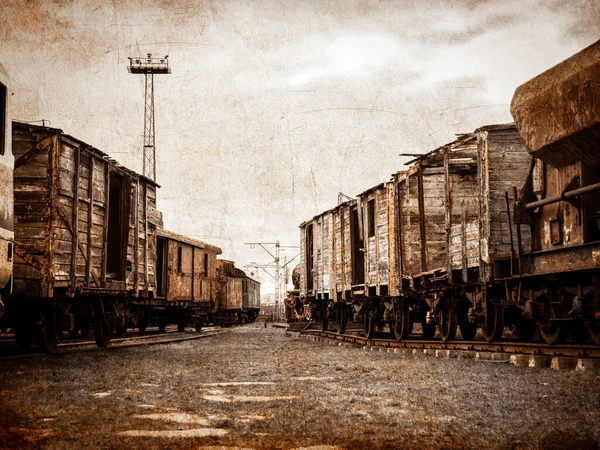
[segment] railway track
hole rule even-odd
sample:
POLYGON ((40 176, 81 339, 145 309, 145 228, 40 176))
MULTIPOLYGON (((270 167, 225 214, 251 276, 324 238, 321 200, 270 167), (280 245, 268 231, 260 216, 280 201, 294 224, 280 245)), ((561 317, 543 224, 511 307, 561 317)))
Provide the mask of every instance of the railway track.
POLYGON ((417 338, 400 341, 383 337, 383 332, 373 339, 368 339, 357 329, 342 335, 329 331, 322 331, 309 328, 300 331, 301 336, 313 340, 328 342, 334 345, 344 345, 360 347, 365 350, 406 354, 430 356, 445 358, 464 358, 511 363, 517 365, 531 367, 548 367, 559 369, 596 370, 600 372, 600 347, 595 345, 579 345, 573 344, 551 345, 539 342, 525 343, 511 340, 491 343, 484 340, 462 341, 422 340, 417 338))
MULTIPOLYGON (((135 333, 119 338, 112 338, 110 346, 103 349, 98 348, 94 340, 82 339, 59 342, 55 355, 59 355, 82 351, 87 351, 112 350, 147 345, 156 345, 174 343, 204 338, 221 334, 231 331, 234 327, 223 329, 220 327, 208 327, 199 332, 179 332, 174 329, 168 329, 164 332, 151 331, 145 334, 135 333)), ((25 352, 17 348, 14 338, 10 335, 2 335, 0 338, 0 362, 13 360, 34 358, 44 356, 49 354, 37 352, 35 348, 25 352)))

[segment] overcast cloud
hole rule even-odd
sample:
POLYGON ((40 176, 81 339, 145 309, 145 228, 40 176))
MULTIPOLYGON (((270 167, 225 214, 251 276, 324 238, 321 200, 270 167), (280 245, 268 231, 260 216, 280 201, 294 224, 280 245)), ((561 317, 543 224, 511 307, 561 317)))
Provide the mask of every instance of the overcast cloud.
POLYGON ((222 246, 225 256, 243 265, 251 261, 268 262, 264 254, 244 246, 244 242, 278 240, 289 245, 298 245, 297 224, 334 205, 339 191, 352 196, 384 180, 404 165, 399 153, 423 153, 453 139, 455 133, 468 132, 484 124, 510 122, 509 103, 516 86, 600 38, 600 3, 592 1, 408 1, 386 2, 364 1, 303 2, 291 1, 91 1, 4 1, 0 7, 0 60, 12 76, 13 118, 27 120, 48 119, 52 125, 101 149, 141 173, 143 120, 143 78, 127 73, 127 57, 147 54, 168 55, 173 74, 155 77, 159 203, 167 228, 222 246))

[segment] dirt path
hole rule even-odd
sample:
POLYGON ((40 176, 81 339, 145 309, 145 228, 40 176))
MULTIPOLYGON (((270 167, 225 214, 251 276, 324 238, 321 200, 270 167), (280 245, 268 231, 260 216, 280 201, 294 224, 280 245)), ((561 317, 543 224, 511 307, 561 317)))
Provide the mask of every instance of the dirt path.
POLYGON ((0 369, 0 448, 90 449, 95 448, 185 449, 190 448, 272 448, 291 449, 315 446, 320 449, 393 448, 495 448, 520 449, 597 448, 600 437, 600 378, 597 374, 522 368, 502 363, 391 355, 311 342, 277 329, 253 326, 212 338, 169 345, 75 354, 4 363, 0 369))

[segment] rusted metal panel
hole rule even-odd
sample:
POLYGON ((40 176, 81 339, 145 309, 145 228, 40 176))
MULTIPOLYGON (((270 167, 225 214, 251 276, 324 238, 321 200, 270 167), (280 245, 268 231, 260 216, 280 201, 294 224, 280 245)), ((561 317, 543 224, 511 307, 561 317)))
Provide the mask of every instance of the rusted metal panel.
POLYGON ((243 278, 243 300, 242 307, 245 309, 260 309, 260 282, 257 281, 249 277, 243 278))
POLYGON ((234 264, 224 260, 222 264, 217 259, 217 255, 221 253, 221 249, 213 245, 162 229, 156 229, 156 236, 167 243, 167 265, 162 269, 166 271, 166 286, 165 297, 167 301, 184 301, 191 305, 195 303, 215 304, 216 299, 216 284, 219 277, 216 268, 226 271, 225 264, 234 264))
POLYGON ((193 246, 185 243, 174 240, 168 240, 167 265, 168 288, 166 294, 167 301, 184 301, 192 299, 193 255, 193 246))
POLYGON ((572 272, 589 269, 600 269, 600 242, 591 243, 560 248, 553 251, 546 251, 536 252, 529 255, 524 255, 522 263, 522 276, 535 275, 552 274, 560 272, 572 272))
POLYGON ((515 92, 511 105, 511 111, 520 133, 527 145, 528 150, 537 157, 558 168, 580 161, 591 167, 600 168, 600 101, 600 40, 590 46, 518 87, 515 92))

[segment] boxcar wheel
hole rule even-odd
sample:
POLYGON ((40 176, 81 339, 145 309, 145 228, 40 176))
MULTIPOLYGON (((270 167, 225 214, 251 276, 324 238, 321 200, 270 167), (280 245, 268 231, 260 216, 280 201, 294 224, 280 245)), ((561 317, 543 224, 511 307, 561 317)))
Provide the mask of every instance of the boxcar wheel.
MULTIPOLYGON (((566 339, 568 331, 566 324, 556 323, 551 323, 549 320, 547 323, 539 325, 540 334, 545 343, 552 345, 564 342, 566 339)), ((560 317, 560 307, 557 305, 551 305, 549 316, 549 319, 557 318, 560 317)))
POLYGON ((57 338, 56 315, 55 311, 51 308, 42 312, 38 333, 38 345, 43 352, 50 353, 55 353, 57 345, 57 338))
POLYGON ((587 327, 587 330, 591 339, 598 345, 600 345, 600 321, 596 320, 589 323, 587 327))
POLYGON ((94 332, 95 340, 97 347, 104 348, 109 346, 111 338, 110 333, 110 329, 107 318, 104 313, 100 313, 95 315, 94 322, 94 332))
POLYGON ((394 304, 394 320, 393 329, 394 335, 397 340, 402 340, 407 338, 412 332, 412 321, 410 316, 409 305, 407 301, 403 301, 394 304))
POLYGON ((328 302, 326 301, 322 301, 321 304, 321 330, 324 331, 328 331, 329 320, 328 319, 328 302))
POLYGON ((455 339, 457 330, 457 322, 456 309, 453 301, 446 300, 442 303, 440 314, 441 318, 440 325, 440 331, 442 339, 446 341, 455 339))
POLYGON ((482 332, 485 339, 488 342, 496 341, 501 339, 504 331, 504 309, 502 305, 495 305, 490 302, 486 306, 487 310, 484 323, 482 327, 482 332))
POLYGON ((347 320, 347 307, 345 303, 339 303, 337 306, 337 333, 340 334, 345 334, 346 330, 347 320))
POLYGON ((23 350, 27 350, 31 347, 33 340, 35 334, 33 328, 24 326, 14 328, 14 332, 15 336, 18 347, 23 350))

